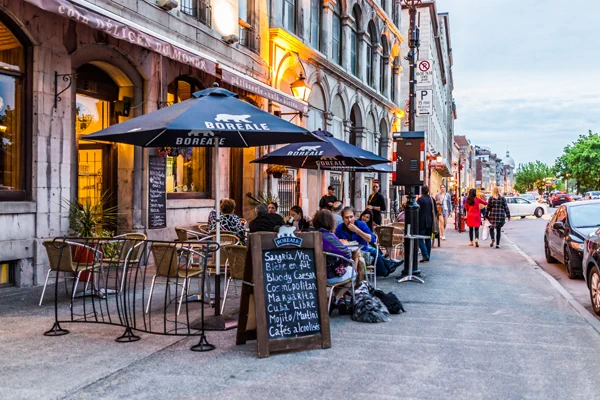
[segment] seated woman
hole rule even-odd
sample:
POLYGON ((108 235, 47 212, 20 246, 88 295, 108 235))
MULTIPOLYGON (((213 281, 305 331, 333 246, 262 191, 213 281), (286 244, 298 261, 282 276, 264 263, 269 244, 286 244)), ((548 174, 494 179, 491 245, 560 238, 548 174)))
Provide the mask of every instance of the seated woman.
MULTIPOLYGON (((236 205, 235 201, 231 199, 226 198, 221 200, 220 204, 221 218, 221 222, 220 227, 221 231, 225 230, 226 231, 232 232, 240 239, 241 243, 245 245, 246 241, 246 233, 244 227, 241 222, 239 217, 233 213, 236 205)), ((209 218, 209 231, 216 231, 216 211, 211 211, 209 218)))
POLYGON ((362 212, 359 219, 367 224, 367 225, 371 231, 372 232, 374 232, 373 216, 373 212, 371 209, 367 209, 362 212))
POLYGON ((304 216, 303 211, 301 207, 297 205, 290 208, 290 216, 294 219, 293 224, 296 228, 296 230, 304 232, 309 230, 311 226, 310 221, 307 217, 304 216))
MULTIPOLYGON (((335 221, 332 214, 329 210, 321 210, 316 212, 312 220, 313 227, 322 233, 323 251, 339 255, 348 259, 352 259, 352 253, 337 237, 333 232, 335 228, 335 221)), ((328 284, 335 284, 349 279, 356 280, 356 275, 352 267, 332 256, 326 256, 327 280, 328 284)))

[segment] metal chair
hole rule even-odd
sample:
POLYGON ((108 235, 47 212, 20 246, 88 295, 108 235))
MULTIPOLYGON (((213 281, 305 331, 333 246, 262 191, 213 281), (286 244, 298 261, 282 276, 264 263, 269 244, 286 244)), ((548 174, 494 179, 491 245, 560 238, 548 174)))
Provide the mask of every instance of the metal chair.
MULTIPOLYGON (((39 306, 41 306, 47 285, 51 272, 55 272, 58 276, 62 271, 65 282, 65 287, 67 287, 66 283, 66 279, 75 279, 71 299, 74 300, 77 287, 83 272, 93 272, 94 269, 101 267, 102 252, 89 246, 85 245, 81 243, 57 239, 55 240, 47 240, 43 242, 45 248, 48 256, 50 267, 47 274, 43 290, 40 299, 39 306), (73 262, 73 256, 75 249, 79 249, 79 252, 92 252, 93 256, 93 263, 83 262, 73 262), (75 276, 66 276, 65 273, 73 273, 75 276)), ((90 281, 88 276, 84 290, 86 290, 90 281)))
POLYGON ((368 260, 365 258, 366 263, 365 264, 365 277, 368 281, 372 283, 373 286, 376 290, 377 280, 376 269, 376 265, 379 255, 379 251, 380 253, 379 247, 376 242, 375 246, 376 250, 376 254, 374 258, 369 255, 368 260))
POLYGON ((200 268, 196 267, 192 265, 194 255, 201 257, 205 257, 205 255, 194 250, 190 247, 183 247, 179 244, 169 243, 153 243, 151 250, 156 268, 155 276, 153 276, 147 305, 146 310, 146 315, 149 311, 157 278, 165 278, 161 283, 169 285, 182 286, 181 294, 177 302, 177 315, 180 314, 181 307, 185 294, 189 292, 189 286, 192 278, 197 277, 204 271, 200 268))
POLYGON ((339 255, 327 252, 323 252, 324 255, 333 257, 341 261, 344 261, 348 263, 352 269, 352 273, 351 278, 345 280, 334 284, 327 283, 327 287, 330 288, 328 303, 328 309, 331 314, 331 304, 334 292, 336 288, 341 287, 346 287, 351 289, 352 297, 352 306, 354 306, 355 302, 354 282, 357 275, 354 261, 339 255))
MULTIPOLYGON (((221 246, 220 250, 220 260, 223 267, 219 273, 227 277, 228 267, 227 259, 228 255, 223 248, 228 245, 240 245, 241 242, 238 237, 233 234, 227 234, 221 233, 220 238, 220 243, 217 243, 221 246)), ((216 273, 216 252, 213 252, 209 257, 207 261, 207 272, 210 276, 212 274, 215 275, 216 273)), ((205 237, 199 240, 199 242, 216 242, 216 233, 205 237)), ((207 280, 207 285, 209 294, 212 293, 212 289, 210 285, 210 280, 207 280)))
POLYGON ((199 232, 179 227, 174 227, 177 236, 177 240, 180 242, 185 242, 191 240, 199 240, 207 236, 209 232, 199 232))
POLYGON ((227 255, 227 261, 229 272, 229 276, 226 280, 226 284, 223 302, 221 308, 221 315, 224 309, 227 298, 229 287, 232 286, 241 287, 244 283, 249 284, 248 282, 244 282, 244 272, 248 247, 239 245, 227 245, 222 247, 227 255), (242 283, 240 284, 231 283, 232 280, 241 281, 242 283))

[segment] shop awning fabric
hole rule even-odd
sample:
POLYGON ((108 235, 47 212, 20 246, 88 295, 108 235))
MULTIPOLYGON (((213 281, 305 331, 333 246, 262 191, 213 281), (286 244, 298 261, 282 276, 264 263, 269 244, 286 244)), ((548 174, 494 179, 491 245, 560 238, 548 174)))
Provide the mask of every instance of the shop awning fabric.
POLYGON ((215 76, 217 75, 217 67, 221 68, 223 81, 283 105, 302 112, 308 112, 307 104, 297 100, 291 96, 230 68, 224 65, 218 65, 218 61, 214 58, 182 43, 166 38, 161 38, 159 34, 143 26, 137 24, 85 0, 24 0, 41 9, 70 19, 105 33, 118 39, 127 41, 138 46, 143 47, 179 62, 186 64, 215 76))

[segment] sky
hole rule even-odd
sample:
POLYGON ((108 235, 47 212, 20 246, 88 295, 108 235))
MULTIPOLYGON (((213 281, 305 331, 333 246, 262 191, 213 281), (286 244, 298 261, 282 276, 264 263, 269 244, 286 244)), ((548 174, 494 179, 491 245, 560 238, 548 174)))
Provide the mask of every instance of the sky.
POLYGON ((448 12, 453 58, 454 95, 457 107, 458 118, 455 122, 455 135, 465 135, 474 144, 489 147, 500 156, 505 156, 507 148, 517 164, 538 160, 553 165, 556 158, 561 155, 565 146, 590 130, 599 133, 600 107, 600 52, 597 45, 598 26, 600 22, 600 0, 437 0, 437 13, 448 12))

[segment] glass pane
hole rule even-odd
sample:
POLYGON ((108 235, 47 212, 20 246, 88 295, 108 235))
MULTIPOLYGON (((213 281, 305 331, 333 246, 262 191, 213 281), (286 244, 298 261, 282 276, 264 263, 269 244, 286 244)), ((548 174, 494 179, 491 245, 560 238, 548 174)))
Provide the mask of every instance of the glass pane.
POLYGON ((238 5, 238 17, 244 21, 249 23, 248 12, 248 1, 246 0, 239 0, 238 5))
POLYGON ((90 134, 106 128, 110 125, 110 103, 105 101, 79 94, 76 94, 76 131, 77 139, 84 135, 90 134))
POLYGON ((24 58, 23 47, 17 39, 4 24, 0 23, 0 68, 15 71, 24 72, 24 58))
POLYGON ((311 3, 311 44, 313 48, 318 49, 319 47, 319 31, 320 23, 319 19, 320 15, 320 0, 312 0, 311 3))
POLYGON ((341 24, 340 17, 334 14, 333 18, 332 37, 332 58, 337 64, 341 63, 340 57, 341 53, 340 45, 341 31, 341 24))
POLYGON ((351 56, 351 70, 352 74, 357 75, 357 64, 358 66, 357 59, 357 34, 355 30, 352 30, 351 35, 351 53, 350 58, 351 56))
POLYGON ((192 90, 191 86, 188 82, 180 80, 179 79, 177 86, 178 86, 178 90, 177 97, 178 97, 177 102, 180 102, 188 99, 191 98, 191 90, 192 90))
POLYGON ((207 180, 208 174, 208 161, 207 156, 209 149, 200 147, 184 148, 171 148, 171 151, 177 151, 177 155, 167 157, 167 163, 166 180, 167 192, 208 192, 208 184, 207 180))
POLYGON ((22 190, 22 157, 23 159, 22 148, 21 111, 21 83, 19 78, 0 75, 0 190, 5 189, 13 189, 22 190))
POLYGON ((102 178, 103 174, 102 168, 103 154, 102 149, 95 149, 91 150, 79 150, 78 177, 78 200, 80 204, 89 204, 93 206, 98 202, 103 192, 102 178))
POLYGON ((287 30, 291 32, 295 32, 295 0, 284 0, 284 26, 287 30))

